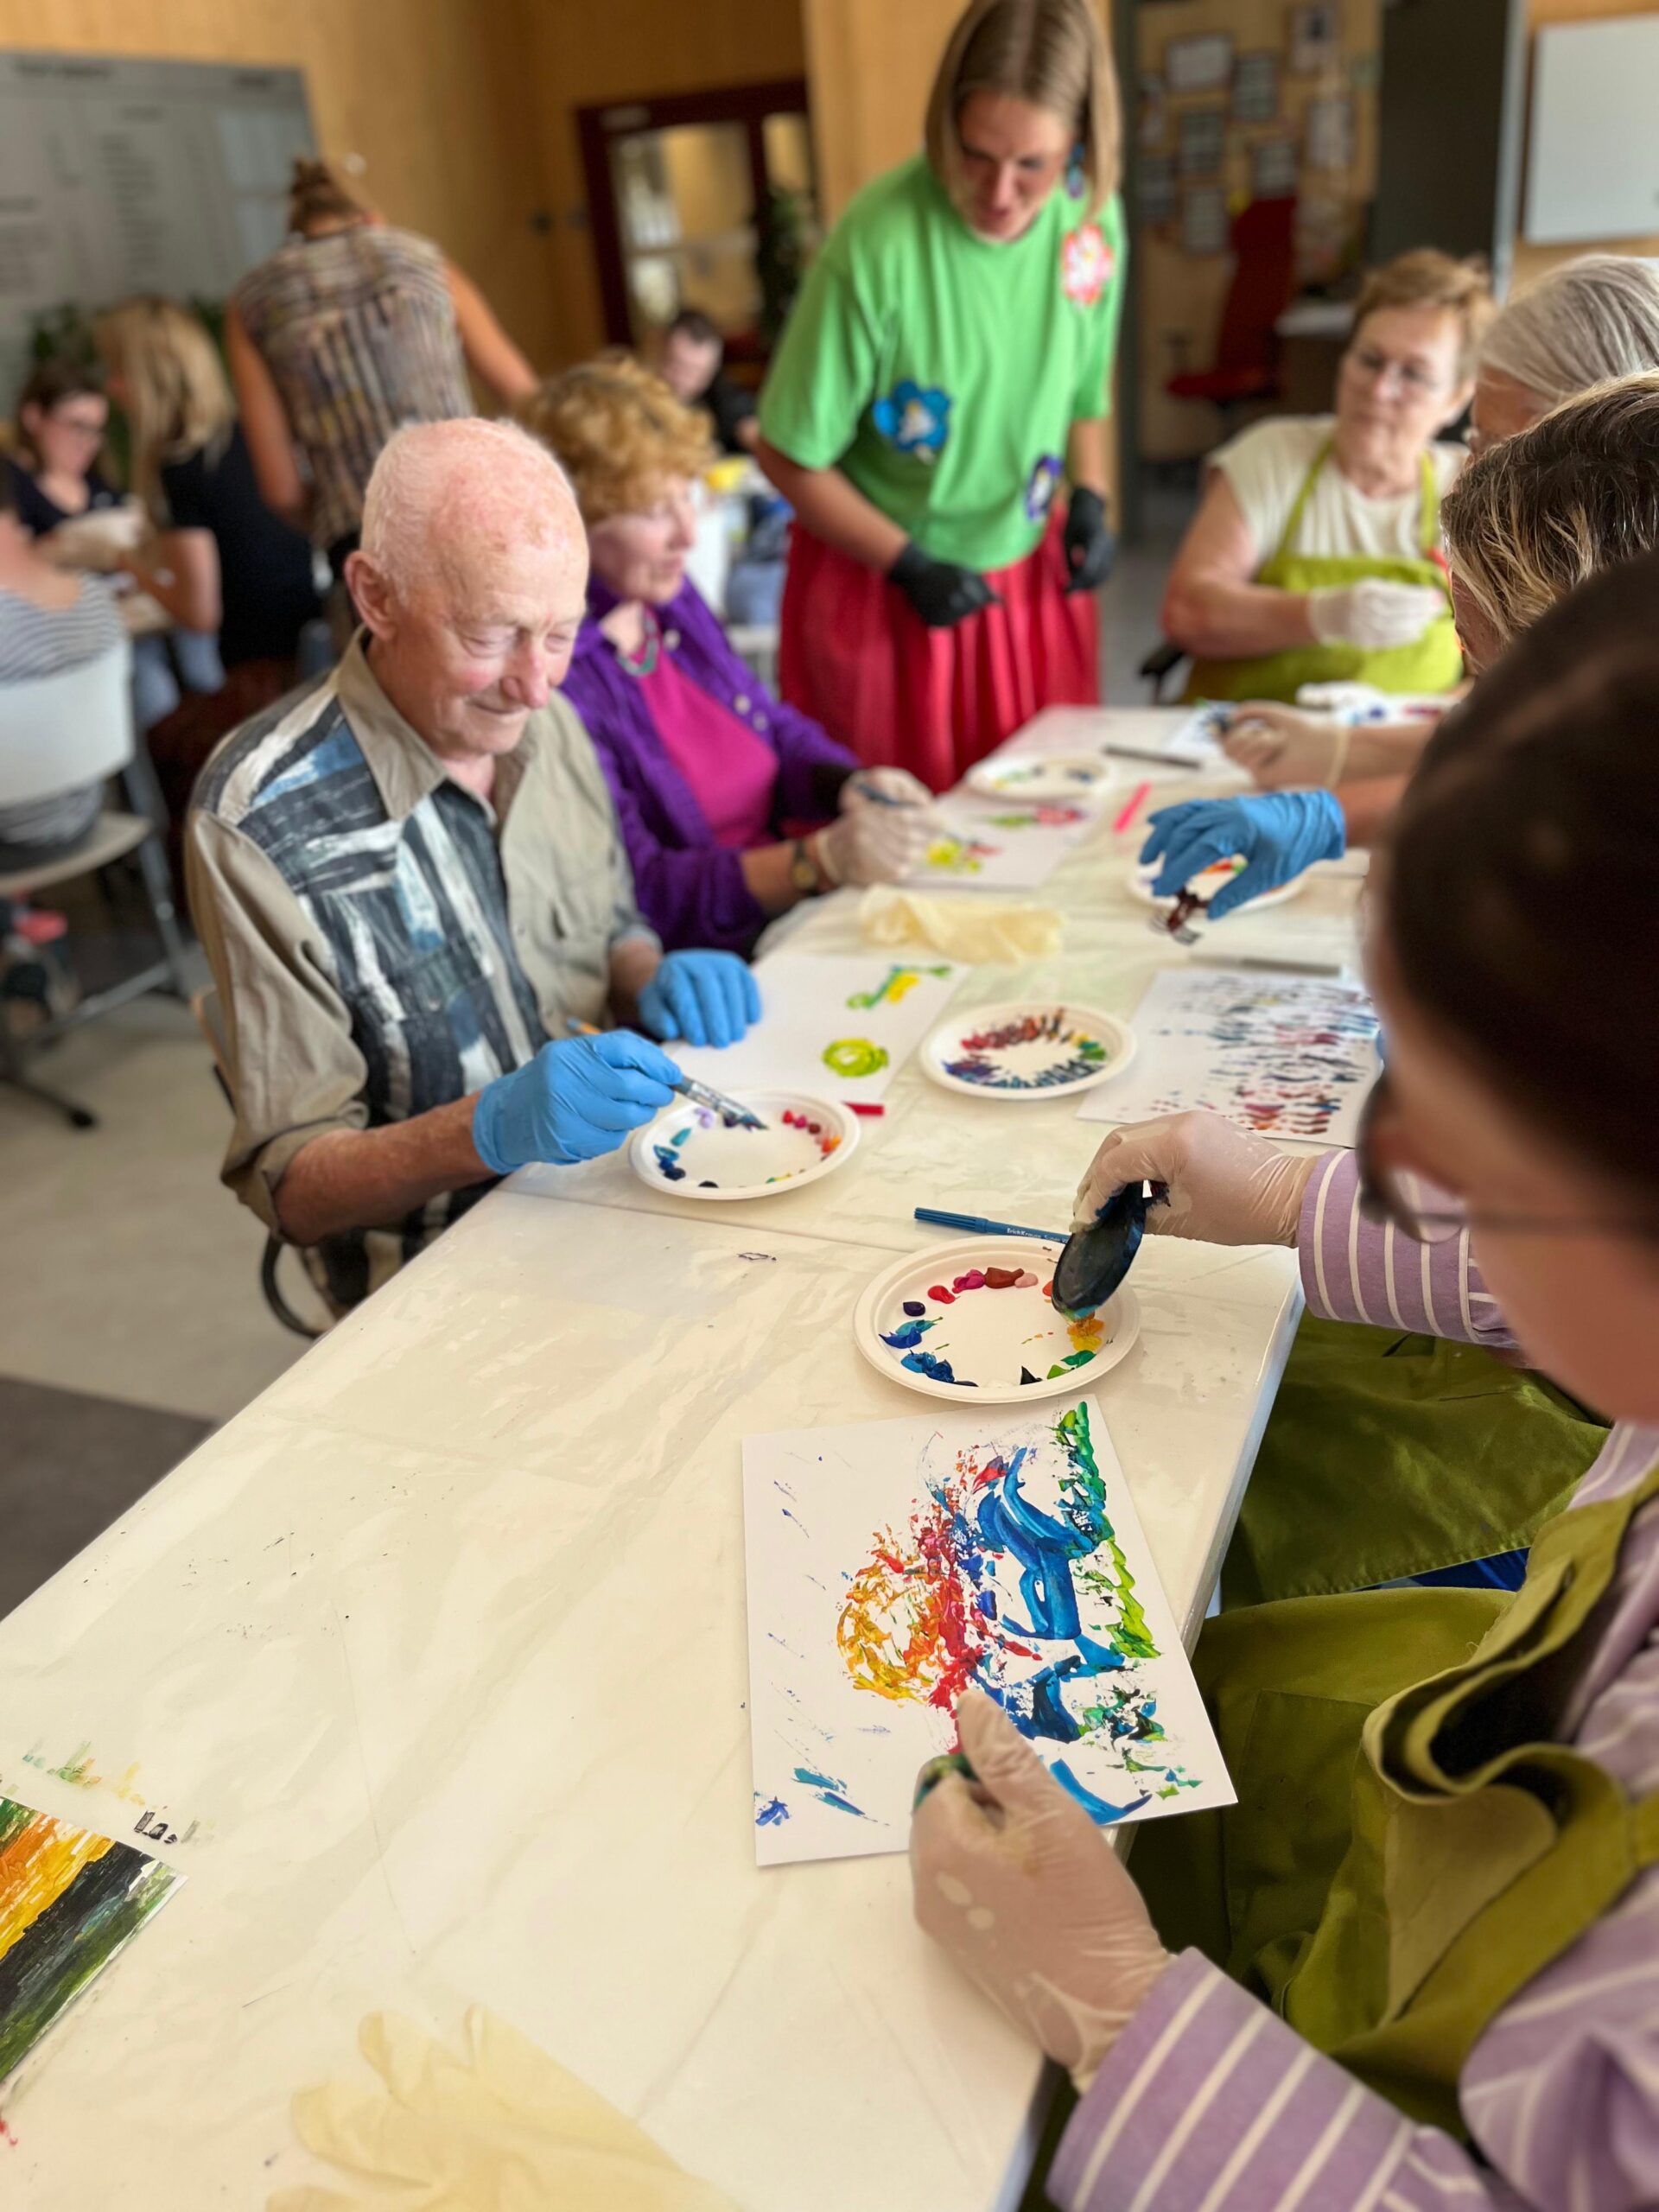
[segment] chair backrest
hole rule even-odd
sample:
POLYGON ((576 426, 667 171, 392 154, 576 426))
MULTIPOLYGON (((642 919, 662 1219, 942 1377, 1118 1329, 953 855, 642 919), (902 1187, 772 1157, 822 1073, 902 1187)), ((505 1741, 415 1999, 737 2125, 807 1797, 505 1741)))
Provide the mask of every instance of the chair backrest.
POLYGON ((1295 283, 1295 200, 1290 197, 1255 201, 1241 212, 1231 230, 1236 270, 1224 308, 1215 362, 1217 369, 1270 368, 1276 356, 1275 321, 1291 301, 1295 283))
POLYGON ((25 804, 96 783, 124 767, 134 754, 130 648, 124 639, 117 647, 53 675, 0 685, 0 806, 25 804))

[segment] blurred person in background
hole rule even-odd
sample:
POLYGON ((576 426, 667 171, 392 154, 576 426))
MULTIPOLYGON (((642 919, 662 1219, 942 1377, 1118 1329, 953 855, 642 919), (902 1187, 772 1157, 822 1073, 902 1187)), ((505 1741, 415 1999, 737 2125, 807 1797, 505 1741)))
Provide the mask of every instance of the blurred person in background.
POLYGON ((727 455, 753 454, 759 442, 758 404, 755 394, 734 382, 724 372, 724 340, 711 317, 697 308, 683 308, 665 332, 661 367, 662 379, 685 405, 702 409, 711 416, 720 448, 727 455))

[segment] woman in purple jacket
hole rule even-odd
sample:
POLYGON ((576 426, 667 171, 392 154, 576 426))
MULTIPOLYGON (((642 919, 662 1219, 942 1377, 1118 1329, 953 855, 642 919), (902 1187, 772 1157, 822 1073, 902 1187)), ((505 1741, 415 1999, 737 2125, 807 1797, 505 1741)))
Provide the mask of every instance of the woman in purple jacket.
POLYGON ((569 471, 587 525, 592 563, 588 612, 563 690, 592 736, 616 805, 642 911, 668 949, 709 945, 747 953, 769 919, 836 885, 894 881, 909 872, 926 849, 930 794, 903 770, 863 769, 815 722, 772 697, 734 652, 716 618, 686 577, 686 558, 696 539, 693 485, 715 456, 704 421, 632 358, 615 354, 549 380, 529 405, 524 419, 569 471))

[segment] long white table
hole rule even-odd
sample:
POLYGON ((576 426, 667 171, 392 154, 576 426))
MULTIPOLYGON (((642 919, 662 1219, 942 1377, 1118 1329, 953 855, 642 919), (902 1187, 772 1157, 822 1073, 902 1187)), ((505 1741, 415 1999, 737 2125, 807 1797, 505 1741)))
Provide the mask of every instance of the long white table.
MULTIPOLYGON (((746 1433, 915 1414, 918 1402, 857 1356, 849 1321, 856 1294, 893 1250, 926 1241, 911 1208, 934 1202, 1059 1225, 1096 1136, 1063 1100, 1009 1107, 945 1094, 909 1066, 844 1174, 774 1200, 706 1210, 650 1192, 618 1161, 521 1173, 330 1336, 0 1626, 0 1792, 132 1840, 143 1814, 164 1813, 188 1883, 21 2073, 3 2106, 17 2147, 0 2147, 0 2201, 57 2212, 100 2204, 257 2205, 271 2187, 318 2176, 287 2116, 293 2091, 354 2067, 359 2019, 391 2006, 449 2036, 473 2000, 504 2014, 751 2212, 987 2208, 1018 2198, 1039 2068, 1033 2052, 914 1931, 902 1857, 756 1870, 751 1815, 740 1465, 746 1433)), ((1135 1268, 1141 1340, 1096 1389, 1166 1588, 1191 1641, 1204 1612, 1300 1309, 1293 1255, 1148 1241, 1135 1268)), ((1128 1014, 1168 947, 1121 887, 1140 830, 1081 849, 1044 893, 1068 919, 1063 957, 971 974, 963 1002, 1053 989, 1128 1014)), ((1233 951, 1350 949, 1356 885, 1332 877, 1291 906, 1226 925, 1233 951)), ((856 903, 844 895, 810 912, 791 949, 852 950, 856 903)))

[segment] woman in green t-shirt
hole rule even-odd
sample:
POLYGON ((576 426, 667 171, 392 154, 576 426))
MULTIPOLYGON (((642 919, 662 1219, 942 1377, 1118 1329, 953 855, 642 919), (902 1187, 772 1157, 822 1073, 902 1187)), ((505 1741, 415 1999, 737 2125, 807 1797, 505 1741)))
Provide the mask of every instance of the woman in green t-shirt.
POLYGON ((782 692, 871 763, 901 765, 941 790, 1045 706, 1097 700, 1097 624, 1091 593, 1109 575, 1115 548, 1105 507, 1109 385, 1123 295, 1124 223, 1116 187, 1120 140, 1118 95, 1105 42, 1088 0, 973 0, 949 41, 929 102, 925 152, 874 181, 855 198, 817 258, 761 397, 760 459, 799 518, 782 613, 782 692), (1055 495, 1070 482, 1063 523, 1055 495))

